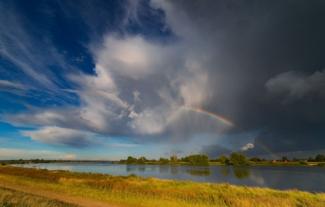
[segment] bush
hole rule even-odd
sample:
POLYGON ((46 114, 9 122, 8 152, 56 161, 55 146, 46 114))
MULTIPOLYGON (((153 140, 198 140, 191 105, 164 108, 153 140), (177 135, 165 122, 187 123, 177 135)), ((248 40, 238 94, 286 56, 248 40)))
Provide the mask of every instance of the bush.
POLYGON ((176 155, 174 155, 170 157, 170 162, 174 162, 174 163, 178 161, 178 159, 176 155))
POLYGON ((225 156, 223 155, 219 157, 220 164, 221 163, 227 165, 231 164, 230 163, 230 160, 225 156))
POLYGON ((318 162, 325 162, 325 155, 319 154, 315 157, 315 161, 318 162))
POLYGON ((245 156, 239 153, 232 153, 230 157, 230 163, 233 165, 238 166, 242 166, 249 165, 249 163, 245 156))
POLYGON ((165 158, 160 158, 159 161, 160 164, 168 164, 169 162, 169 160, 165 158))
POLYGON ((263 160, 257 157, 254 157, 250 159, 250 161, 257 162, 261 162, 263 160))
POLYGON ((303 165, 307 165, 309 164, 305 161, 299 161, 299 164, 303 165))
POLYGON ((195 165, 199 165, 204 166, 209 165, 209 160, 207 155, 195 154, 197 155, 192 155, 185 157, 184 161, 185 160, 190 163, 188 164, 195 165))
POLYGON ((131 156, 129 156, 126 161, 127 164, 132 164, 137 163, 137 159, 131 156))
POLYGON ((140 157, 137 161, 138 164, 145 164, 145 162, 149 161, 144 157, 140 157))

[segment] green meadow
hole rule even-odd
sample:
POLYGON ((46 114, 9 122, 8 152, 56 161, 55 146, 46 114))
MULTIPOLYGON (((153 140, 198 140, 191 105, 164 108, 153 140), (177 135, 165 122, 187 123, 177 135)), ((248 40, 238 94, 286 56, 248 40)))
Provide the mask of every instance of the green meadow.
POLYGON ((101 174, 81 173, 62 171, 53 171, 37 169, 32 169, 8 166, 0 166, 0 184, 1 190, 0 203, 3 206, 107 206, 126 207, 132 206, 141 207, 151 207, 155 206, 160 207, 177 207, 181 206, 188 207, 271 207, 279 206, 290 207, 324 207, 325 203, 325 193, 312 193, 295 190, 282 191, 265 188, 238 186, 225 184, 200 183, 188 181, 181 181, 165 180, 153 178, 143 178, 135 176, 113 176, 101 174), (16 191, 22 191, 17 193, 12 193, 16 191))

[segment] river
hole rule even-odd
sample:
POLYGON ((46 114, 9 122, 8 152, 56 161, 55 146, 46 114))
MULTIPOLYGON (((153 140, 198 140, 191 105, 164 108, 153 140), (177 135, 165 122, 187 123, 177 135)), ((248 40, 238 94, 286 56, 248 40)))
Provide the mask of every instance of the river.
POLYGON ((276 189, 296 189, 313 192, 325 192, 325 169, 324 167, 284 166, 265 166, 243 167, 219 166, 211 166, 207 167, 193 166, 153 165, 137 165, 115 164, 104 162, 63 162, 59 163, 24 164, 19 166, 55 170, 66 170, 78 172, 87 172, 108 174, 115 175, 128 175, 133 174, 144 177, 153 177, 166 179, 183 180, 189 180, 201 182, 222 183, 228 183, 238 185, 268 187, 276 189))

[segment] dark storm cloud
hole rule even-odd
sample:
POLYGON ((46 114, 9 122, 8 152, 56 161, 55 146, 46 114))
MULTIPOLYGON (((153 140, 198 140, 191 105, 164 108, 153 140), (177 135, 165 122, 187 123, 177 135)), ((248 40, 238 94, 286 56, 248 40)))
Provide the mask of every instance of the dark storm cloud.
POLYGON ((290 71, 288 72, 282 73, 271 79, 267 81, 266 86, 268 90, 276 96, 284 99, 284 103, 293 101, 307 97, 311 95, 321 97, 325 97, 325 71, 316 71, 312 74, 303 74, 296 71, 290 71))
POLYGON ((182 21, 182 16, 170 11, 179 20, 171 20, 180 34, 188 29, 194 33, 191 37, 197 42, 196 46, 204 54, 209 54, 205 65, 209 75, 209 84, 213 94, 209 101, 205 102, 205 108, 211 111, 225 115, 237 124, 230 134, 244 131, 261 130, 261 134, 255 139, 256 151, 266 147, 270 151, 287 151, 325 148, 324 140, 325 132, 324 128, 325 120, 323 91, 324 87, 323 68, 325 68, 325 23, 325 1, 189 1, 177 1, 170 4, 181 15, 184 11, 186 21, 182 21), (284 100, 292 99, 293 95, 296 100, 284 105, 284 100), (185 22, 190 25, 181 26, 185 22))
POLYGON ((217 144, 214 145, 206 146, 205 145, 202 149, 202 153, 208 154, 207 155, 211 158, 216 158, 221 156, 222 155, 228 156, 228 155, 232 153, 232 150, 229 149, 221 146, 217 144))

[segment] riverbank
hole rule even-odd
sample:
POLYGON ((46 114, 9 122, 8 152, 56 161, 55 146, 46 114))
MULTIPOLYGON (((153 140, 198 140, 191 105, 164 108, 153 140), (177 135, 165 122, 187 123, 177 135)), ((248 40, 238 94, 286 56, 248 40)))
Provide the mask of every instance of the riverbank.
POLYGON ((263 207, 278 206, 284 206, 288 207, 299 206, 304 206, 323 207, 325 202, 325 194, 316 194, 294 190, 288 191, 282 191, 264 188, 237 186, 226 184, 219 184, 199 183, 187 181, 180 181, 164 180, 152 178, 142 178, 134 176, 114 176, 99 174, 79 173, 63 171, 52 171, 36 169, 31 169, 7 166, 2 166, 0 169, 0 185, 4 186, 19 186, 19 189, 27 189, 29 193, 39 195, 40 192, 45 192, 62 195, 69 197, 78 197, 92 202, 99 202, 104 204, 124 207, 133 206, 149 207, 154 206, 178 206, 199 207, 220 206, 242 207, 259 206, 263 207))

